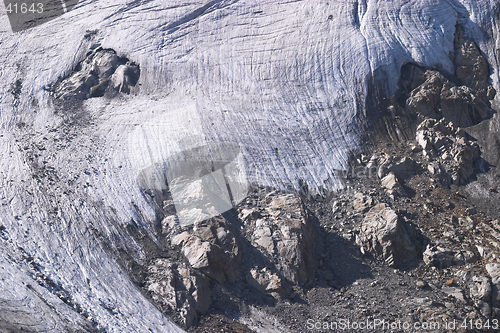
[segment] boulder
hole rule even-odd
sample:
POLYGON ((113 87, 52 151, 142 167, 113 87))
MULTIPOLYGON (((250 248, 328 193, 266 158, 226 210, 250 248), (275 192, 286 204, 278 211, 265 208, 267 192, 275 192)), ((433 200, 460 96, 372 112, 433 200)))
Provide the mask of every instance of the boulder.
POLYGON ((407 230, 406 226, 400 220, 396 212, 385 204, 381 203, 371 208, 364 218, 360 232, 356 238, 356 242, 360 247, 363 253, 369 252, 376 256, 382 258, 389 265, 395 267, 402 267, 405 263, 414 262, 418 257, 417 246, 407 230))
POLYGON ((260 269, 256 268, 252 268, 247 276, 247 281, 250 285, 259 290, 268 293, 272 295, 276 298, 281 298, 286 297, 287 294, 283 285, 282 281, 277 274, 272 273, 267 267, 260 269))
POLYGON ((115 71, 119 63, 119 60, 116 52, 108 49, 100 49, 89 57, 83 62, 81 66, 83 72, 91 72, 95 73, 100 80, 107 80, 115 71))
POLYGON ((456 287, 453 287, 444 285, 441 289, 444 293, 457 299, 463 302, 465 302, 464 294, 462 290, 456 287))
POLYGON ((137 65, 131 64, 125 64, 117 67, 116 71, 113 74, 110 79, 113 87, 117 92, 122 93, 127 93, 127 94, 131 92, 131 87, 135 86, 139 78, 139 69, 137 65))
POLYGON ((178 315, 187 329, 198 321, 199 316, 207 312, 211 302, 211 293, 208 279, 202 275, 191 269, 183 264, 176 264, 167 259, 160 258, 153 261, 147 271, 148 273, 145 288, 150 294, 154 302, 159 305, 162 310, 168 312, 172 311, 178 315))
POLYGON ((379 158, 377 162, 379 166, 377 173, 379 178, 383 178, 387 175, 392 172, 398 179, 408 179, 417 173, 418 169, 418 164, 412 158, 408 157, 404 157, 392 156, 386 155, 379 158))
POLYGON ((393 199, 397 196, 401 196, 405 193, 404 189, 400 183, 398 178, 397 178, 393 172, 389 172, 383 179, 382 177, 381 183, 382 187, 386 189, 387 194, 393 199))
POLYGON ((282 276, 294 284, 304 284, 313 280, 315 276, 316 266, 315 231, 314 226, 302 203, 301 199, 297 195, 274 192, 261 199, 256 203, 248 204, 259 212, 248 213, 249 207, 239 207, 239 217, 260 216, 255 220, 249 220, 243 225, 245 234, 250 243, 262 252, 277 268, 282 276))
POLYGON ((196 269, 204 274, 220 283, 227 281, 234 281, 239 272, 238 267, 241 258, 241 254, 238 242, 232 231, 224 224, 210 219, 207 226, 200 226, 190 231, 185 231, 179 234, 172 236, 171 242, 173 246, 179 246, 191 267, 196 269))
POLYGON ((389 171, 395 174, 396 177, 400 179, 407 179, 412 177, 416 173, 418 169, 418 165, 416 161, 409 157, 404 157, 400 159, 398 159, 390 168, 389 166, 389 171))
POLYGON ((381 180, 382 187, 386 188, 384 189, 392 190, 396 189, 399 184, 399 182, 397 178, 394 174, 394 173, 391 172, 381 180))
POLYGON ((492 313, 491 305, 492 295, 492 287, 491 280, 486 277, 482 276, 483 277, 474 276, 469 286, 470 293, 470 297, 473 301, 476 306, 486 318, 490 318, 492 313))

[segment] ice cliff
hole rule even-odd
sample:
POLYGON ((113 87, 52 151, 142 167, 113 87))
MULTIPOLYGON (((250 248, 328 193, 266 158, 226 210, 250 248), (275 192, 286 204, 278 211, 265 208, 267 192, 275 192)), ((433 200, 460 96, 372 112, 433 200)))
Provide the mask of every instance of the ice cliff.
POLYGON ((369 90, 375 86, 389 96, 396 91, 402 65, 409 62, 453 73, 452 51, 457 23, 480 46, 491 66, 493 87, 499 89, 498 1, 374 1, 303 1, 241 0, 191 1, 137 0, 131 1, 83 0, 69 13, 42 25, 13 34, 4 7, 0 5, 0 87, 0 153, 0 328, 24 328, 35 331, 102 330, 112 332, 173 332, 177 328, 145 298, 111 253, 123 250, 140 263, 146 251, 131 235, 130 227, 154 237, 155 210, 145 198, 136 179, 142 170, 179 152, 207 142, 229 142, 239 146, 249 182, 283 188, 298 188, 300 184, 332 190, 342 186, 336 174, 347 167, 349 152, 361 147, 368 114, 369 90), (140 78, 130 93, 111 97, 94 97, 63 103, 54 100, 53 87, 73 73, 89 52, 99 48, 110 49, 140 66, 140 78))

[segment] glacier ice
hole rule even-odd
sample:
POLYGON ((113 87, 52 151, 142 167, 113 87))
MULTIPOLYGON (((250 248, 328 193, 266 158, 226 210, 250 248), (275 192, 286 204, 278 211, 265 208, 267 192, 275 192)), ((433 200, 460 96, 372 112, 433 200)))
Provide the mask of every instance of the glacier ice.
POLYGON ((71 11, 51 21, 28 30, 12 33, 4 8, 0 6, 0 60, 0 83, 3 92, 0 96, 0 222, 5 228, 0 235, 0 326, 23 324, 36 329, 58 332, 67 328, 93 326, 111 332, 136 332, 149 328, 157 333, 179 330, 147 300, 119 266, 110 249, 124 248, 139 262, 145 258, 144 250, 127 233, 125 227, 133 221, 152 234, 155 211, 144 198, 137 180, 139 171, 165 156, 204 142, 231 142, 240 146, 249 182, 288 189, 304 181, 313 191, 321 187, 332 190, 343 186, 335 174, 346 168, 350 151, 361 147, 369 85, 376 85, 389 96, 396 90, 401 66, 409 62, 453 72, 452 52, 455 26, 460 23, 481 48, 492 67, 491 81, 498 88, 498 1, 430 1, 375 1, 325 1, 221 0, 217 1, 83 0, 71 11), (53 83, 70 74, 89 50, 100 47, 113 49, 140 65, 141 73, 136 92, 116 99, 94 98, 62 107, 53 101, 50 92, 53 83), (23 313, 31 322, 18 323, 15 313, 23 313), (65 302, 55 296, 58 291, 71 298, 65 302), (43 281, 52 281, 52 293, 46 282, 36 282, 37 274, 43 281), (187 114, 198 120, 189 124, 187 114))

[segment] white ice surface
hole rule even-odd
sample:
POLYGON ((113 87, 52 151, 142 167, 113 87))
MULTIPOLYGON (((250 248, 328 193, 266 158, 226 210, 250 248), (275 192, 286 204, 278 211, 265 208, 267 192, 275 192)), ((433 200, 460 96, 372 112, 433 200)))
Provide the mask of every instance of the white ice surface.
MULTIPOLYGON (((151 154, 144 154, 144 145, 155 154, 172 153, 200 141, 230 141, 241 147, 250 181, 277 187, 296 186, 301 178, 313 189, 321 186, 332 190, 341 186, 334 173, 345 168, 350 150, 359 147, 368 81, 377 80, 389 94, 396 89, 400 66, 408 61, 453 72, 451 57, 456 22, 461 22, 480 46, 492 65, 492 81, 498 89, 498 25, 495 1, 374 1, 304 1, 245 0, 205 1, 149 0, 138 1, 84 0, 71 12, 46 24, 14 34, 10 30, 4 8, 0 5, 0 152, 0 222, 6 229, 0 241, 0 309, 16 307, 27 313, 48 312, 35 325, 48 331, 60 332, 50 319, 62 316, 76 328, 85 319, 50 295, 33 293, 27 286, 30 270, 21 258, 21 248, 36 260, 44 274, 63 287, 99 328, 111 332, 170 332, 176 329, 137 289, 112 258, 106 254, 104 247, 126 247, 139 262, 144 256, 142 250, 122 228, 132 220, 151 231, 155 212, 145 201, 136 182, 138 166, 147 165, 151 154), (93 45, 111 48, 141 65, 139 86, 134 95, 112 100, 101 98, 87 100, 79 109, 82 114, 72 126, 67 125, 65 111, 56 113, 48 92, 50 84, 71 71, 93 45), (32 176, 37 170, 36 164, 50 166, 57 177, 39 181, 32 176), (150 131, 134 147, 130 138, 137 138, 137 128, 151 128, 152 123, 162 129, 161 134, 150 131), (195 112, 200 124, 186 129, 185 109, 195 112), (22 80, 22 92, 17 102, 9 91, 16 80, 22 80), (89 226, 110 242, 104 246, 89 226), (41 298, 52 304, 53 308, 42 306, 41 298)), ((10 319, 0 316, 0 325, 10 319)))

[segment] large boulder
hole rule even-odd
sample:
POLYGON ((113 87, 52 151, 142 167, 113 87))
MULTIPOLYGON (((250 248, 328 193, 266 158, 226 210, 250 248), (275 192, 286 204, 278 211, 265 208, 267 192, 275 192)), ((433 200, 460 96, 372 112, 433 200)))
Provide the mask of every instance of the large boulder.
POLYGON ((418 249, 415 243, 403 222, 399 218, 395 211, 382 202, 374 206, 365 216, 359 233, 356 238, 356 242, 360 247, 363 253, 368 252, 382 259, 389 265, 393 267, 401 267, 408 263, 414 262, 418 257, 418 249))
POLYGON ((174 315, 180 316, 180 320, 187 329, 194 324, 198 320, 199 316, 207 312, 211 302, 211 292, 208 279, 201 274, 183 264, 176 264, 167 259, 155 259, 148 268, 148 273, 145 288, 150 294, 154 302, 165 312, 173 312, 174 315))
POLYGON ((283 277, 294 284, 304 284, 313 280, 315 276, 316 266, 315 232, 313 224, 302 204, 301 198, 296 195, 275 192, 268 195, 262 200, 254 205, 243 206, 239 208, 239 217, 243 221, 246 236, 252 245, 259 249, 270 261, 274 263, 283 277), (251 216, 260 217, 256 219, 251 216))
POLYGON ((220 283, 227 281, 234 281, 239 272, 238 266, 241 259, 241 254, 238 242, 234 234, 226 224, 214 219, 205 222, 205 225, 197 226, 188 231, 184 231, 178 234, 172 236, 171 244, 175 247, 179 247, 191 266, 204 274, 220 283))

